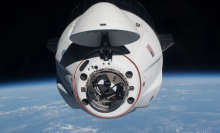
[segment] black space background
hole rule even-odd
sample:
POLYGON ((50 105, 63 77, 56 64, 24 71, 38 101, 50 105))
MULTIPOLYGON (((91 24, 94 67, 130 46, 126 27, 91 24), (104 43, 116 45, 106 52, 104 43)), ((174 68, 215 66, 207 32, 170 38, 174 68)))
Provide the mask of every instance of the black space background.
MULTIPOLYGON (((23 80, 53 77, 56 77, 55 59, 55 55, 48 50, 46 46, 49 38, 56 37, 60 37, 67 25, 67 20, 71 12, 80 1, 81 0, 31 0, 27 1, 19 0, 15 1, 1 1, 0 18, 0 83, 11 81, 18 81, 23 80)), ((175 73, 182 72, 220 72, 220 45, 219 41, 220 35, 219 7, 218 1, 214 0, 197 1, 193 0, 147 0, 143 1, 138 0, 149 12, 155 24, 156 32, 160 34, 171 33, 173 36, 175 44, 163 53, 164 60, 163 67, 164 72, 171 72, 175 73)))

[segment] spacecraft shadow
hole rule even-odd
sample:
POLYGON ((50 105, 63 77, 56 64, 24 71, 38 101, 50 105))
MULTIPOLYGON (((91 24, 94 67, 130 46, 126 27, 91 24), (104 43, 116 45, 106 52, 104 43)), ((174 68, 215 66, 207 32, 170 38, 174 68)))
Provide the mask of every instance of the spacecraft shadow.
MULTIPOLYGON (((60 63, 65 67, 69 66, 69 65, 78 61, 84 60, 86 57, 90 58, 99 57, 99 55, 89 56, 91 54, 97 52, 99 52, 99 48, 97 47, 89 47, 76 44, 72 43, 66 51, 61 60, 60 63)), ((130 51, 124 46, 120 46, 118 47, 112 47, 112 51, 116 51, 117 53, 113 53, 115 54, 119 54, 118 53, 118 52, 122 54, 126 55, 130 53, 130 51)))

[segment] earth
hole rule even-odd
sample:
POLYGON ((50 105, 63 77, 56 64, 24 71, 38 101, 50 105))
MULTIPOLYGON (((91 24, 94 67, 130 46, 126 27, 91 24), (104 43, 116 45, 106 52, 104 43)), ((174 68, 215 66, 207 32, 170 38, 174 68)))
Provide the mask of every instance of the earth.
POLYGON ((202 133, 215 133, 220 132, 220 75, 204 74, 191 75, 187 74, 165 74, 163 77, 163 81, 160 92, 150 106, 145 108, 139 108, 135 111, 122 117, 113 119, 103 119, 95 117, 81 110, 75 110, 71 108, 65 103, 57 89, 55 79, 24 82, 5 84, 0 84, 0 132, 17 132, 15 133, 24 132, 30 133, 49 132, 54 132, 58 133, 62 132, 79 133, 83 132, 118 133, 140 133, 144 132, 159 133, 164 133, 166 132, 171 133, 188 132, 193 133, 197 132, 202 133))

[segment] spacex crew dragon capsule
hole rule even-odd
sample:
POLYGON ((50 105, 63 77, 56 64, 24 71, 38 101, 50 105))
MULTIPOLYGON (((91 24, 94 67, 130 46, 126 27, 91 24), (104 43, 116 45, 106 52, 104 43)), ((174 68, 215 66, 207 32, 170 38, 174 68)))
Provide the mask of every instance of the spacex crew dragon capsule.
POLYGON ((172 34, 156 34, 153 22, 147 10, 139 3, 135 0, 131 0, 127 1, 123 0, 98 0, 94 1, 90 0, 83 0, 73 11, 69 18, 67 27, 60 38, 50 38, 47 47, 55 54, 55 58, 57 74, 57 86, 61 95, 67 104, 74 109, 81 109, 95 116, 102 118, 116 118, 127 114, 135 110, 136 108, 149 106, 159 92, 162 81, 162 63, 163 61, 162 52, 173 44, 172 34))

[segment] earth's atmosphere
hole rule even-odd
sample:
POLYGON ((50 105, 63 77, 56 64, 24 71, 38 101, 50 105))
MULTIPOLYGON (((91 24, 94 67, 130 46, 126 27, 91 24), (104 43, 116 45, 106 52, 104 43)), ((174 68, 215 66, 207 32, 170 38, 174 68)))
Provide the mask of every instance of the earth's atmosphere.
POLYGON ((0 132, 25 132, 29 133, 50 132, 74 132, 72 133, 85 132, 116 133, 140 132, 138 133, 147 132, 157 133, 160 132, 166 132, 170 133, 177 132, 201 132, 208 133, 212 132, 215 133, 220 132, 220 75, 210 75, 204 74, 190 75, 175 75, 170 74, 163 76, 163 81, 160 92, 150 106, 146 108, 138 108, 136 111, 122 117, 114 119, 105 119, 97 118, 81 110, 75 110, 69 107, 64 101, 60 95, 56 86, 56 79, 34 82, 24 82, 5 85, 0 85, 0 132))

